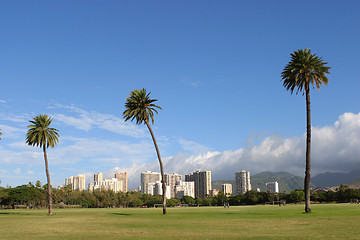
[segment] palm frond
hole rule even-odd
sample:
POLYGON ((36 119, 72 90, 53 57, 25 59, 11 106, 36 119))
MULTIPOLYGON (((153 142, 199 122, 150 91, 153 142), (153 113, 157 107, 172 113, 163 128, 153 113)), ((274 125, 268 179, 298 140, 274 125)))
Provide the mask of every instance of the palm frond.
POLYGON ((311 85, 319 90, 321 85, 327 85, 329 81, 325 74, 330 74, 329 70, 331 67, 327 66, 328 63, 323 61, 323 59, 315 54, 311 54, 311 49, 300 49, 291 54, 291 60, 285 67, 281 74, 283 82, 283 86, 292 94, 296 89, 296 94, 300 93, 304 93, 307 88, 311 85))
POLYGON ((44 145, 47 149, 49 146, 53 148, 59 141, 59 137, 60 137, 57 129, 49 127, 53 119, 45 114, 41 114, 34 117, 33 120, 28 121, 33 125, 29 125, 26 137, 26 143, 29 145, 40 147, 44 147, 44 145))
POLYGON ((162 109, 161 107, 154 104, 152 104, 158 100, 156 99, 150 99, 150 92, 148 93, 147 94, 146 89, 135 89, 130 93, 130 97, 126 98, 125 109, 123 113, 123 117, 125 122, 129 120, 134 121, 139 125, 143 123, 148 122, 154 123, 154 111, 157 115, 158 113, 156 109, 162 109))

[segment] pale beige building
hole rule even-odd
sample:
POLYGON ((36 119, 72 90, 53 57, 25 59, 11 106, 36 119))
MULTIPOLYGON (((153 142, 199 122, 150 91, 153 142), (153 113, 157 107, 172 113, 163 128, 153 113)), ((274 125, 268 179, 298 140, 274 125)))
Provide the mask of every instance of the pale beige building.
POLYGON ((94 174, 94 182, 102 182, 103 180, 103 174, 100 172, 96 174, 94 174))
POLYGON ((89 183, 89 191, 101 190, 105 190, 106 191, 111 190, 115 192, 116 193, 122 191, 120 192, 124 192, 123 186, 123 182, 118 180, 117 178, 105 179, 103 179, 103 174, 101 173, 96 173, 98 174, 94 174, 94 181, 93 183, 89 183))
POLYGON ((70 186, 74 190, 82 191, 85 190, 85 174, 80 174, 77 176, 72 176, 68 178, 65 179, 65 185, 70 186))
POLYGON ((115 178, 122 182, 123 186, 122 184, 122 192, 127 192, 128 184, 127 176, 127 172, 123 172, 125 173, 117 173, 115 174, 115 178))
POLYGON ((222 184, 222 192, 227 196, 233 195, 232 194, 232 184, 226 183, 224 184, 222 184))

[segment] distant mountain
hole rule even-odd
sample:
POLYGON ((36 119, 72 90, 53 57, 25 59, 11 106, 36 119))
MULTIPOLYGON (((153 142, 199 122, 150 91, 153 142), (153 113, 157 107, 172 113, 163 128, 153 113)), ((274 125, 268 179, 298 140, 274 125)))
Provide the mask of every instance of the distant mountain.
POLYGON ((291 174, 286 172, 264 172, 251 176, 251 181, 252 189, 256 190, 258 187, 262 191, 266 191, 266 183, 268 182, 272 182, 277 181, 279 185, 280 192, 285 192, 283 191, 290 192, 296 189, 303 189, 304 187, 304 178, 297 176, 291 174))
POLYGON ((360 178, 360 169, 358 170, 354 170, 348 173, 338 173, 340 172, 334 173, 330 173, 328 172, 319 174, 313 177, 311 180, 312 183, 319 187, 329 187, 338 186, 342 184, 347 184, 353 181, 359 180, 360 178))
MULTIPOLYGON (((255 190, 259 187, 261 191, 266 191, 266 183, 268 182, 272 182, 276 181, 279 183, 279 187, 281 192, 285 192, 283 191, 289 192, 296 189, 303 189, 304 180, 302 177, 296 176, 286 172, 264 172, 251 176, 251 181, 252 189, 255 190)), ((212 188, 218 189, 220 190, 221 189, 221 185, 225 183, 229 183, 233 185, 233 193, 235 190, 235 180, 219 180, 217 181, 212 181, 212 188)), ((312 187, 316 187, 313 184, 312 187)))

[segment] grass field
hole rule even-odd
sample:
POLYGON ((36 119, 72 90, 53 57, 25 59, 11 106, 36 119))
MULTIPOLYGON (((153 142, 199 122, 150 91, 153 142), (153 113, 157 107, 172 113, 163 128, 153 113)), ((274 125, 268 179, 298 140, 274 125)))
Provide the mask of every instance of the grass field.
POLYGON ((161 209, 54 209, 54 216, 46 216, 47 210, 0 210, 0 239, 328 239, 360 239, 360 205, 350 204, 323 204, 321 205, 312 205, 313 212, 309 214, 303 214, 304 205, 268 206, 242 206, 226 208, 218 207, 172 208, 168 208, 168 214, 163 217, 161 209))

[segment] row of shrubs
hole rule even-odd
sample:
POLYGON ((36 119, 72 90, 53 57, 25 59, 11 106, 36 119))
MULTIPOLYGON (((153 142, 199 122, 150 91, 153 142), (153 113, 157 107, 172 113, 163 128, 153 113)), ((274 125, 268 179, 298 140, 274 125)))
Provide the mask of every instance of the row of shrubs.
MULTIPOLYGON (((91 208, 124 207, 153 207, 154 205, 163 203, 161 195, 149 195, 134 191, 130 191, 126 193, 116 193, 112 191, 97 191, 93 192, 87 191, 73 191, 70 187, 66 186, 59 189, 52 188, 52 198, 54 206, 62 207, 69 206, 91 208)), ((303 190, 295 190, 288 193, 283 193, 275 194, 267 192, 262 192, 250 191, 245 194, 226 196, 221 192, 214 197, 200 198, 193 198, 189 196, 185 196, 180 199, 176 198, 167 200, 167 207, 177 206, 181 204, 186 204, 192 206, 218 206, 226 204, 233 205, 245 205, 264 204, 268 202, 281 201, 285 201, 288 203, 295 203, 304 201, 304 194, 303 190)), ((28 185, 24 185, 13 188, 0 188, 0 206, 13 208, 17 205, 27 206, 27 208, 39 208, 46 207, 47 190, 47 186, 34 185, 30 183, 28 185)), ((350 189, 345 185, 341 185, 336 191, 318 192, 312 192, 311 196, 311 200, 315 202, 350 202, 355 199, 360 199, 360 189, 350 189)))

